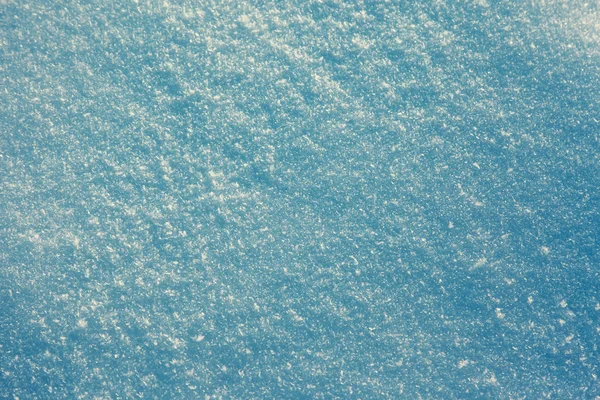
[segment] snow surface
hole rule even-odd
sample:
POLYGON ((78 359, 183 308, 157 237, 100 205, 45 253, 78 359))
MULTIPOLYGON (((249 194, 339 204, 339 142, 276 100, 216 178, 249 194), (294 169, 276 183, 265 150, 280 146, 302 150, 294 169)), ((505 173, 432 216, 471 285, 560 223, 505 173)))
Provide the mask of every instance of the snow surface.
POLYGON ((600 348, 600 4, 596 1, 538 0, 512 1, 395 1, 55 0, 0 0, 0 398, 152 398, 175 399, 206 398, 442 398, 600 398, 600 348))

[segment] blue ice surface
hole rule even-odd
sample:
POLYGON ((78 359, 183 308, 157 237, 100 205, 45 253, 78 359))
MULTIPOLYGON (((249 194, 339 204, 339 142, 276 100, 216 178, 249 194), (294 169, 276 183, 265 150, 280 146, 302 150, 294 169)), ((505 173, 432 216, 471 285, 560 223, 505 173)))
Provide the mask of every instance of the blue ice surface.
POLYGON ((594 399, 600 397, 600 255, 600 7, 597 2, 556 0, 534 1, 209 1, 1 0, 0 17, 0 398, 161 398, 165 399, 218 398, 429 399, 508 398, 594 399))

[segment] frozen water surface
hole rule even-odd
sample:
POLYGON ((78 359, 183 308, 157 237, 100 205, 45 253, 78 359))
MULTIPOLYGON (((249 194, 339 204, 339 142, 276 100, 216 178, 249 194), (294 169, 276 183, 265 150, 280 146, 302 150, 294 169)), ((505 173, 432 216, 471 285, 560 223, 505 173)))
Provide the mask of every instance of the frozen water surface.
POLYGON ((591 399, 600 397, 600 128, 600 5, 595 1, 229 1, 0 0, 0 392, 1 398, 364 398, 514 398, 591 399))

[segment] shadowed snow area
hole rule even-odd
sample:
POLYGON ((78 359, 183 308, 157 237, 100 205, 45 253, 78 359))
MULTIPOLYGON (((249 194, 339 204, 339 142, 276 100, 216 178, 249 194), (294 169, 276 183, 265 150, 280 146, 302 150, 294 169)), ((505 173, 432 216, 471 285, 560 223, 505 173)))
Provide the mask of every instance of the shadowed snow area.
POLYGON ((520 1, 212 1, 0 0, 0 398, 176 398, 337 398, 341 399, 592 398, 600 396, 600 255, 600 4, 595 1, 532 0, 520 1))

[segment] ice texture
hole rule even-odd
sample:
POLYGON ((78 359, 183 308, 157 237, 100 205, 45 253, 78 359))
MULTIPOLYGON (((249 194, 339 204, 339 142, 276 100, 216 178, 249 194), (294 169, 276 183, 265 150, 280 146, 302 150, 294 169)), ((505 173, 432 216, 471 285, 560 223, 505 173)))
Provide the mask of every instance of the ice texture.
POLYGON ((485 1, 286 0, 282 1, 168 0, 0 0, 0 398, 162 399, 223 398, 335 399, 600 398, 600 4, 596 1, 563 0, 485 1))

